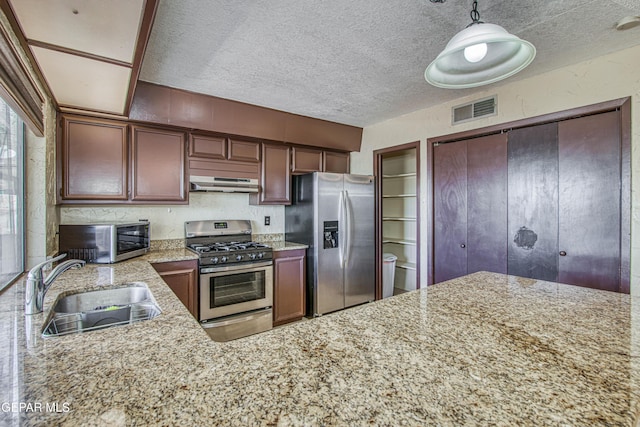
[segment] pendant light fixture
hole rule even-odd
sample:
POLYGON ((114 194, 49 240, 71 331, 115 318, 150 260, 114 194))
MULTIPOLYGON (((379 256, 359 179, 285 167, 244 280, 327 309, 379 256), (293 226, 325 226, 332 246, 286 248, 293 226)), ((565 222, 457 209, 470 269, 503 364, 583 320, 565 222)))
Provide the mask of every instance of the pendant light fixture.
POLYGON ((470 88, 490 84, 509 77, 519 72, 532 62, 536 53, 536 49, 532 44, 509 33, 500 26, 480 21, 480 15, 477 9, 477 1, 473 1, 473 10, 469 13, 473 22, 453 37, 445 48, 425 70, 425 78, 428 83, 441 88, 470 88))

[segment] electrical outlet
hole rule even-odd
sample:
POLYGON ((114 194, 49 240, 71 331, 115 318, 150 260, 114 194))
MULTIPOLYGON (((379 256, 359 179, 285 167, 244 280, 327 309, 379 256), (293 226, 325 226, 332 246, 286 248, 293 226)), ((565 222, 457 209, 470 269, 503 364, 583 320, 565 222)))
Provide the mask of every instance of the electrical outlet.
POLYGON ((264 224, 265 226, 269 226, 270 224, 270 216, 265 216, 264 219, 264 224))

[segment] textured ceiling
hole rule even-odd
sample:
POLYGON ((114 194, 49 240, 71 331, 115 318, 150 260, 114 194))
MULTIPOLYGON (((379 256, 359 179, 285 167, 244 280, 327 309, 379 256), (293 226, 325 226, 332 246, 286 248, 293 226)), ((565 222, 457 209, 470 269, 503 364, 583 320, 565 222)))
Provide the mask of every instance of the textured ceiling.
MULTIPOLYGON (((450 38, 470 22, 469 13, 472 1, 448 0, 440 5, 426 0, 223 0, 161 0, 142 67, 141 80, 342 123, 364 126, 473 93, 474 89, 454 90, 431 87, 424 79, 424 70, 444 47, 450 38)), ((478 7, 483 21, 500 25, 512 33, 533 43, 537 49, 537 57, 527 69, 498 85, 640 44, 640 27, 618 32, 614 24, 627 15, 640 15, 640 0, 526 0, 479 0, 478 7)))

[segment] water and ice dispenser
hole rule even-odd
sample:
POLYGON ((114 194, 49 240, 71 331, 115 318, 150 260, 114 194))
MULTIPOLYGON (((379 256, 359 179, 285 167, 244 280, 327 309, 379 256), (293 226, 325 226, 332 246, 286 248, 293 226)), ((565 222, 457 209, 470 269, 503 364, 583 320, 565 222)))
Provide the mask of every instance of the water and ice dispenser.
POLYGON ((324 240, 323 249, 338 248, 338 238, 339 234, 338 225, 338 221, 324 221, 323 226, 323 232, 324 240))

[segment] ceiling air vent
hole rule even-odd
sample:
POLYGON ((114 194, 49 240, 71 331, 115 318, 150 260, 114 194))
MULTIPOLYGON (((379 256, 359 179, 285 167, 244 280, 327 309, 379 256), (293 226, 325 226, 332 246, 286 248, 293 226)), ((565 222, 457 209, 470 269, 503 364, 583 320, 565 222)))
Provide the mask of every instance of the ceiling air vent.
POLYGON ((479 100, 466 104, 458 106, 452 108, 452 124, 457 124, 479 118, 497 114, 497 105, 496 96, 492 96, 492 97, 479 100))

